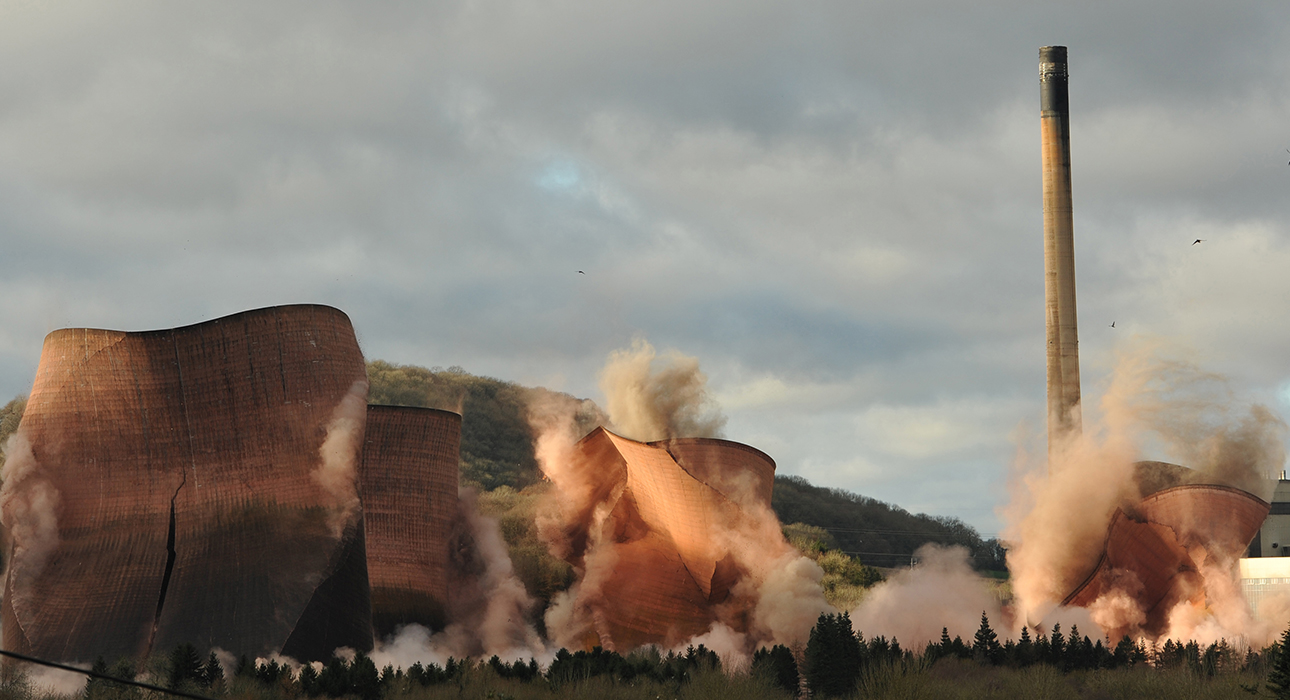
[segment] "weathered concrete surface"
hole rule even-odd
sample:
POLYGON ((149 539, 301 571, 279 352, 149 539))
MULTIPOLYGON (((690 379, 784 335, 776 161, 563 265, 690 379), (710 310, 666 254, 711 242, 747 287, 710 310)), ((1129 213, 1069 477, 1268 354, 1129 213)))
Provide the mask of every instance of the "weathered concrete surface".
MULTIPOLYGON (((729 603, 731 591, 742 575, 722 534, 744 529, 742 504, 762 503, 769 510, 774 464, 765 454, 744 445, 717 439, 687 439, 639 443, 598 428, 575 445, 575 460, 590 464, 597 473, 610 476, 600 486, 596 507, 610 512, 598 532, 587 535, 613 550, 600 556, 613 564, 598 588, 614 593, 582 601, 592 609, 597 643, 613 649, 627 650, 646 644, 674 645, 706 631, 718 617, 718 606, 729 603)), ((575 547, 570 563, 585 564, 575 547)))
MULTIPOLYGON (((1113 593, 1127 595, 1146 616, 1140 629, 1153 636, 1165 631, 1170 610, 1179 603, 1194 601, 1205 595, 1202 567, 1233 568, 1266 518, 1270 504, 1242 490, 1220 485, 1192 484, 1163 489, 1143 498, 1130 513, 1118 509, 1109 528, 1103 556, 1091 574, 1063 601, 1063 605, 1089 607, 1104 596, 1113 593)), ((1113 638, 1134 630, 1106 630, 1113 638)))
POLYGON ((444 627, 448 595, 449 540, 457 510, 461 415, 436 409, 369 405, 360 477, 366 529, 367 568, 372 590, 373 625, 378 638, 393 634, 400 625, 419 624, 435 630, 444 627))
POLYGON ((366 371, 350 322, 341 311, 320 305, 260 309, 180 329, 132 333, 87 329, 57 330, 46 338, 38 371, 19 433, 31 452, 8 461, 0 511, 12 539, 12 559, 3 604, 5 648, 62 661, 92 661, 97 655, 138 657, 185 642, 254 654, 281 651, 303 658, 326 658, 336 646, 371 648, 370 601, 356 470, 366 414, 366 371))

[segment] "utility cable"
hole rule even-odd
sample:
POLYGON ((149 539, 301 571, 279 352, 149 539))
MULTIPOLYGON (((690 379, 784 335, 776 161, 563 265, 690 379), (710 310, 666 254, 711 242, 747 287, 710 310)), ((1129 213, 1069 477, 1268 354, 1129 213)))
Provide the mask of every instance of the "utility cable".
POLYGON ((12 651, 0 650, 0 655, 43 666, 86 675, 90 677, 141 688, 179 697, 188 698, 192 700, 215 700, 206 696, 198 695, 131 680, 123 679, 89 670, 79 668, 20 654, 12 651))

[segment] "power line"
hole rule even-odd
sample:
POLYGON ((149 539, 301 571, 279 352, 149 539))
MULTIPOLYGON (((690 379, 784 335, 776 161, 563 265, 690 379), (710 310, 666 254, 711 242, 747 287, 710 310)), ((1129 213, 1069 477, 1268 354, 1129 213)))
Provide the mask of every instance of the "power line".
MULTIPOLYGON (((821 527, 828 532, 887 534, 902 534, 932 536, 941 535, 947 533, 939 533, 923 530, 898 530, 876 529, 849 528, 821 527)), ((995 537, 998 533, 985 533, 973 531, 979 538, 988 539, 995 537)))
POLYGON ((79 668, 20 654, 12 651, 0 650, 0 655, 35 664, 81 674, 94 678, 137 687, 179 697, 188 698, 192 700, 215 700, 206 696, 198 695, 131 680, 123 679, 89 670, 79 668))

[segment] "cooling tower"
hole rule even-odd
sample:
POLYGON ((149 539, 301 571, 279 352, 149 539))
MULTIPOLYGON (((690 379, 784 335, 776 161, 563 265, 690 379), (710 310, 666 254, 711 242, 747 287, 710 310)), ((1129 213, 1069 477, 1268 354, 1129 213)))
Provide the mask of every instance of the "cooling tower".
POLYGON ((13 541, 3 604, 4 648, 66 662, 145 656, 185 642, 252 655, 279 652, 304 660, 326 660, 339 645, 368 650, 372 646, 370 600, 356 469, 366 416, 366 370, 350 322, 341 311, 322 306, 284 306, 251 311, 192 326, 146 333, 67 328, 48 335, 18 437, 31 449, 10 455, 0 499, 0 513, 13 541))
MULTIPOLYGON (((1117 509, 1108 532, 1104 552, 1093 572, 1063 601, 1063 605, 1089 607, 1105 596, 1127 597, 1144 616, 1138 628, 1153 636, 1162 633, 1168 623, 1168 614, 1176 604, 1203 598, 1205 592, 1201 569, 1205 566, 1232 568, 1269 513, 1270 504, 1240 489, 1217 485, 1192 484, 1167 488, 1147 496, 1129 513, 1117 509)), ((1107 630, 1112 639, 1137 629, 1107 630)))
POLYGON ((400 625, 417 624, 433 629, 443 628, 448 594, 449 540, 457 510, 461 415, 437 409, 385 406, 369 406, 360 478, 366 527, 367 569, 371 584, 373 625, 378 638, 393 634, 400 625))
POLYGON ((614 593, 590 601, 600 645, 624 651, 646 644, 674 645, 706 631, 717 618, 716 606, 727 601, 741 574, 724 542, 713 533, 739 530, 744 515, 740 504, 759 504, 769 510, 774 464, 765 454, 741 444, 716 439, 690 439, 639 443, 598 428, 575 445, 575 459, 586 461, 597 472, 612 476, 597 507, 611 512, 600 535, 612 542, 613 569, 599 588, 614 593))

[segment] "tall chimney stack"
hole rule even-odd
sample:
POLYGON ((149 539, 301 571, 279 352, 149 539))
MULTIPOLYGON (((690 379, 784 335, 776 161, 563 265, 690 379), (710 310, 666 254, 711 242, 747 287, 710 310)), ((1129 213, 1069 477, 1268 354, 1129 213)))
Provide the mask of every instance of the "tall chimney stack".
POLYGON ((1080 399, 1070 162, 1067 50, 1063 45, 1040 48, 1041 153, 1043 188, 1047 362, 1048 439, 1050 457, 1067 436, 1078 435, 1081 430, 1080 399))

